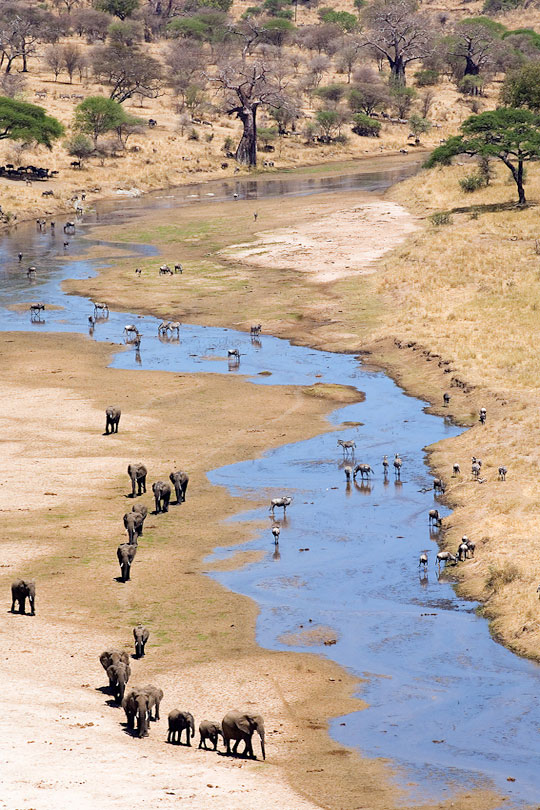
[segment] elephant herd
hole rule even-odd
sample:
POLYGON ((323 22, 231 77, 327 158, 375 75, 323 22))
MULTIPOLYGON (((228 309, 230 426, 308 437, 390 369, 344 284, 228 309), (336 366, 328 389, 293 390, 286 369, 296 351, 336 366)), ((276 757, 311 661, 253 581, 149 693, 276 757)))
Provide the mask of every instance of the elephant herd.
MULTIPOLYGON (((117 550, 117 556, 121 571, 121 579, 123 583, 130 579, 131 567, 137 552, 139 538, 143 536, 143 526, 148 513, 147 506, 137 504, 132 507, 132 511, 125 514, 123 518, 124 526, 128 534, 128 542, 120 544, 117 550)), ((146 493, 147 467, 141 463, 133 463, 128 465, 127 471, 131 482, 132 489, 130 497, 134 498, 146 493)), ((160 480, 155 482, 152 486, 155 504, 155 514, 168 513, 171 495, 171 487, 169 483, 160 480)), ((174 471, 170 473, 169 479, 175 490, 177 505, 185 502, 187 489, 189 481, 189 475, 183 471, 174 471)))
MULTIPOLYGON (((126 725, 129 732, 138 737, 148 736, 150 723, 160 720, 160 705, 163 698, 163 690, 151 684, 141 687, 126 688, 131 677, 130 656, 125 650, 111 648, 100 654, 99 659, 108 677, 109 687, 117 704, 122 706, 126 717, 126 725)), ((259 733, 262 756, 265 760, 265 733, 263 717, 252 713, 243 713, 235 710, 227 713, 221 723, 204 719, 199 725, 199 749, 203 748, 207 751, 207 740, 212 745, 213 751, 217 750, 219 738, 223 740, 226 755, 237 755, 239 743, 244 742, 243 756, 256 758, 253 748, 252 737, 255 732, 259 733)), ((195 723, 193 715, 187 711, 173 709, 168 716, 168 729, 167 742, 173 744, 182 744, 182 736, 185 732, 185 745, 190 747, 195 734, 195 723)), ((149 629, 140 624, 133 629, 135 644, 135 658, 142 658, 145 653, 145 646, 149 636, 149 629)))

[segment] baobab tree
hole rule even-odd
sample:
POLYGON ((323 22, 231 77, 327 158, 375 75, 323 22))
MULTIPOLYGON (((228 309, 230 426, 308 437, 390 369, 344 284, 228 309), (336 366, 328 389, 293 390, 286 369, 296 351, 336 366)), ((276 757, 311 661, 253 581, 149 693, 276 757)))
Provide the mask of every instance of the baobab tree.
POLYGON ((246 62, 242 60, 228 61, 219 68, 217 76, 208 76, 209 80, 216 83, 225 96, 225 110, 228 115, 236 115, 243 124, 243 132, 234 157, 239 163, 250 166, 257 166, 257 126, 256 122, 257 112, 260 106, 271 108, 281 108, 287 105, 288 101, 282 84, 272 66, 261 61, 246 62))
POLYGON ((414 61, 423 59, 429 56, 433 49, 432 27, 427 16, 417 12, 415 0, 375 0, 368 7, 363 17, 366 28, 363 40, 378 56, 387 60, 390 67, 392 79, 395 83, 404 85, 406 78, 405 73, 407 65, 414 61))

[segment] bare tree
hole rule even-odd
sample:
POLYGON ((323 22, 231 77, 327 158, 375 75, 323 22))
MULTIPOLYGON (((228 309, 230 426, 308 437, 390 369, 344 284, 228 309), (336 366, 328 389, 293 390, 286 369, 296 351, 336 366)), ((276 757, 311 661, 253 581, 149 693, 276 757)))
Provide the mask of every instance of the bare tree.
POLYGON ((411 62, 425 58, 430 54, 433 48, 433 38, 431 24, 426 15, 416 12, 415 0, 375 0, 368 7, 364 15, 364 21, 367 27, 364 37, 365 42, 373 50, 388 61, 393 79, 396 83, 405 84, 406 78, 405 74, 407 65, 411 62))
POLYGON ((55 6, 60 9, 64 8, 68 14, 81 3, 81 0, 54 0, 55 6))
POLYGON ((421 114, 422 118, 427 119, 435 99, 435 93, 432 89, 427 89, 421 94, 420 99, 420 104, 421 114))
POLYGON ((176 40, 168 48, 165 53, 165 59, 170 71, 172 88, 177 95, 181 97, 182 105, 185 104, 186 93, 189 87, 194 84, 203 85, 203 72, 207 59, 204 49, 197 42, 176 40))
POLYGON ((135 95, 148 98, 155 98, 159 95, 162 84, 162 70, 159 62, 136 48, 105 46, 97 46, 92 53, 92 67, 95 75, 99 77, 112 87, 110 98, 121 103, 135 95))
POLYGON ((266 64, 262 61, 255 61, 248 64, 243 60, 230 61, 219 67, 217 76, 209 77, 210 81, 215 82, 225 95, 225 109, 228 115, 236 115, 241 121, 243 128, 242 136, 237 148, 235 157, 239 163, 250 166, 257 166, 257 126, 256 122, 257 112, 260 106, 275 108, 286 105, 287 101, 282 83, 278 81, 271 65, 266 64))
POLYGON ((61 49, 54 45, 49 45, 45 51, 44 58, 45 63, 51 70, 54 74, 55 80, 56 81, 64 66, 64 61, 61 49))
POLYGON ((456 26, 454 32, 447 40, 447 57, 455 78, 459 80, 466 75, 477 76, 493 62, 496 47, 501 47, 502 43, 494 34, 490 27, 479 21, 472 20, 461 22, 456 26))
POLYGON ((81 49, 76 45, 72 43, 66 43, 60 48, 63 64, 68 74, 70 83, 73 83, 73 73, 83 65, 83 55, 81 49))
POLYGON ((338 69, 347 75, 347 83, 350 84, 353 71, 355 66, 360 58, 363 43, 356 37, 347 35, 344 39, 342 48, 338 51, 337 60, 337 65, 338 69))
POLYGON ((50 23, 50 17, 42 9, 22 3, 14 2, 4 4, 0 11, 0 45, 1 57, 0 64, 6 64, 5 72, 10 73, 14 60, 18 58, 22 58, 22 72, 28 72, 28 59, 35 54, 39 43, 43 41, 54 41, 54 30, 50 23))
POLYGON ((324 53, 331 57, 338 50, 341 44, 343 31, 339 26, 332 23, 323 23, 323 24, 303 26, 299 31, 297 37, 297 41, 300 46, 312 50, 316 50, 319 54, 324 53))

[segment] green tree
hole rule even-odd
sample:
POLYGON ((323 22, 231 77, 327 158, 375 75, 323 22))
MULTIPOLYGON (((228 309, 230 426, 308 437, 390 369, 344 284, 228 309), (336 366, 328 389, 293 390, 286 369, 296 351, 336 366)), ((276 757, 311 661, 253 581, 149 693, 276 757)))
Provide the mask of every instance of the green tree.
POLYGON ((337 131, 342 121, 340 114, 335 110, 319 110, 316 114, 316 119, 324 138, 330 140, 334 132, 337 131))
POLYGON ((123 20, 132 15, 134 11, 136 11, 139 5, 139 0, 97 0, 94 5, 99 10, 118 17, 119 19, 123 20))
POLYGON ((353 32, 358 26, 358 19, 355 15, 345 11, 338 11, 329 7, 320 9, 318 15, 321 22, 334 24, 339 26, 344 32, 353 32))
POLYGON ((519 70, 511 72, 507 75, 503 84, 500 97, 503 104, 512 108, 526 107, 536 112, 540 112, 540 63, 536 62, 530 62, 522 66, 519 70))
POLYGON ((52 148, 52 143, 64 133, 64 127, 56 118, 47 115, 43 108, 32 104, 5 97, 0 97, 0 139, 8 139, 26 142, 35 142, 52 148))
POLYGON ((523 206, 526 202, 524 187, 524 163, 540 158, 540 116, 530 110, 510 108, 501 108, 469 117, 461 126, 462 135, 449 137, 446 142, 432 152, 425 164, 426 169, 438 165, 448 165, 456 155, 465 154, 488 158, 493 157, 502 161, 510 171, 518 190, 519 204, 523 206))
POLYGON ((427 133, 431 129, 431 124, 428 120, 417 114, 413 114, 409 119, 408 123, 411 130, 415 137, 415 143, 418 145, 420 142, 420 135, 427 133))
POLYGON ((92 153, 94 149, 92 142, 86 135, 80 133, 75 135, 64 143, 64 147, 70 156, 77 157, 82 163, 82 160, 89 157, 92 153))
POLYGON ((127 114, 118 102, 102 96, 93 96, 88 98, 75 107, 74 126, 80 132, 91 136, 96 147, 99 136, 109 131, 117 129, 125 122, 127 114))

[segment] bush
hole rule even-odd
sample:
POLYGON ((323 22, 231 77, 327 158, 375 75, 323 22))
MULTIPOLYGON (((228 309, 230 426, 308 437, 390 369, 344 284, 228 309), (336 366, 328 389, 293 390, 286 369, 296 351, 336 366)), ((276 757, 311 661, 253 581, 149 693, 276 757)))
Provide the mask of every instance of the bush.
POLYGON ((436 212, 429 217, 430 222, 437 227, 452 224, 452 218, 449 212, 436 212))
POLYGON ((481 11, 485 14, 490 14, 494 15, 500 13, 512 10, 522 5, 523 5, 523 0, 485 0, 481 11))
POLYGON ((352 132, 358 135, 368 137, 380 137, 381 124, 379 121, 372 119, 363 113, 356 113, 353 117, 353 123, 352 132))
POLYGON ((460 81, 458 85, 458 90, 463 94, 473 96, 482 95, 485 82, 482 76, 465 75, 460 81))
POLYGON ((199 134, 198 132, 194 127, 190 132, 188 136, 188 140, 199 141, 199 134))
POLYGON ((83 134, 76 134, 64 143, 64 147, 70 156, 76 157, 81 161, 86 158, 87 158, 94 152, 94 147, 91 140, 83 134))
POLYGON ((414 75, 415 80, 418 87, 434 86, 438 84, 440 76, 438 71, 434 69, 424 69, 416 72, 414 75))
POLYGON ((463 191, 469 193, 476 191, 486 185, 484 178, 480 174, 471 174, 459 180, 459 184, 462 190, 463 191))
POLYGON ((519 577, 520 571, 516 564, 511 562, 506 562, 502 565, 491 564, 488 568, 488 573, 485 581, 486 587, 491 589, 496 592, 506 585, 510 583, 519 577))

